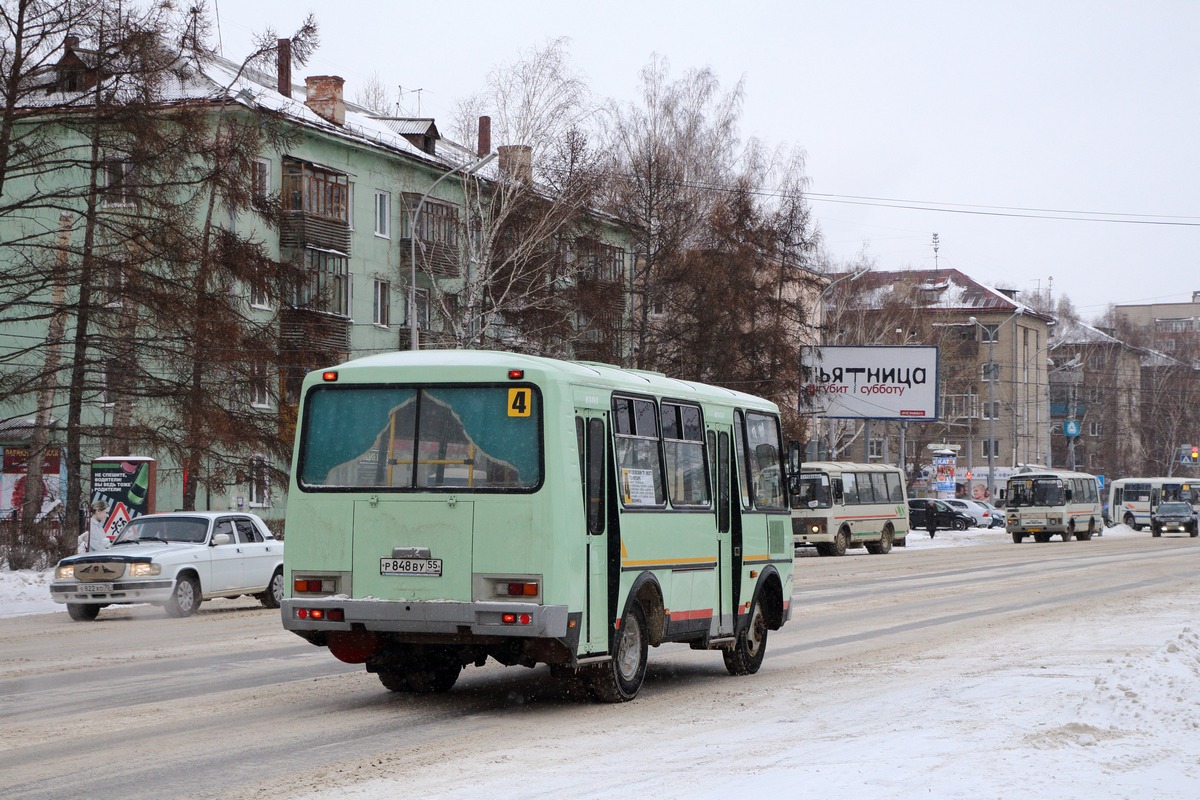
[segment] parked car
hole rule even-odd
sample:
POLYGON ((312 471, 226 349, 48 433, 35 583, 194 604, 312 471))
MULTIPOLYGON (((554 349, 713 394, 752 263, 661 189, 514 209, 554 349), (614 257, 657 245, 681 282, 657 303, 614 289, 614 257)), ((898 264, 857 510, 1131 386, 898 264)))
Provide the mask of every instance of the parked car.
MULTIPOLYGON (((948 505, 947 501, 939 500, 932 500, 937 508, 936 517, 936 529, 951 529, 961 532, 974 524, 974 519, 959 509, 948 505)), ((930 498, 915 498, 908 501, 909 509, 910 528, 914 530, 926 530, 927 506, 930 498)))
POLYGON ((1006 524, 1006 518, 1005 511, 985 501, 972 501, 984 507, 989 511, 990 527, 994 528, 999 527, 1003 528, 1006 524))
POLYGON ((253 595, 267 608, 278 608, 284 592, 283 572, 284 542, 275 538, 262 520, 253 514, 226 512, 178 512, 144 515, 131 520, 106 550, 72 556, 59 561, 50 590, 52 600, 66 605, 72 620, 91 621, 107 605, 146 603, 162 605, 169 616, 187 617, 196 611, 204 599, 253 595))
POLYGON ((1196 512, 1188 502, 1167 501, 1159 504, 1151 516, 1151 526, 1152 536, 1159 537, 1165 532, 1173 531, 1184 532, 1195 538, 1198 534, 1198 522, 1196 512))
POLYGON ((972 500, 962 499, 945 500, 946 503, 968 515, 973 520, 972 527, 988 528, 991 524, 991 511, 981 504, 972 500))

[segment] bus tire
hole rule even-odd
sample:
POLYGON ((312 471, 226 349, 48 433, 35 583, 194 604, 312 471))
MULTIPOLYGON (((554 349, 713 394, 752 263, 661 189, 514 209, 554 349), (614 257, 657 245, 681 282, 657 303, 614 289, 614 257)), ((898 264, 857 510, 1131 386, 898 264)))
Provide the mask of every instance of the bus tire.
POLYGON ((1124 516, 1122 522, 1127 526, 1136 530, 1135 520, 1132 514, 1127 512, 1124 516))
POLYGON ((849 531, 845 528, 841 528, 835 536, 830 551, 830 555, 837 556, 844 556, 849 546, 849 540, 850 536, 849 531))
POLYGON ((100 604, 90 604, 68 603, 66 608, 71 619, 75 621, 92 621, 96 619, 101 608, 100 604))
POLYGON ((865 547, 870 554, 889 554, 893 545, 894 532, 890 523, 888 523, 883 530, 879 541, 875 543, 866 543, 865 547))
POLYGON ((1012 532, 1011 535, 1013 542, 1017 544, 1021 544, 1025 538, 1024 534, 1016 532, 1012 532))
POLYGON ((608 661, 591 668, 588 678, 589 688, 593 696, 600 701, 610 703, 626 702, 635 698, 641 688, 647 667, 648 649, 648 632, 644 612, 638 600, 633 600, 629 605, 616 636, 613 657, 608 661))
POLYGON ((412 692, 426 694, 447 692, 454 686, 461 672, 462 666, 453 650, 449 648, 430 647, 418 653, 414 664, 406 673, 404 677, 412 692))
POLYGON ((1062 534, 1062 539, 1064 542, 1068 542, 1075 538, 1075 526, 1073 520, 1068 523, 1067 529, 1062 534))
POLYGON ((376 673, 380 681, 383 686, 390 691, 395 692, 408 692, 412 691, 411 686, 409 685, 406 673, 399 671, 381 670, 376 673))
POLYGON ((767 621, 760 602, 756 598, 751 609, 749 622, 745 631, 739 634, 734 644, 722 650, 725 666, 730 675, 739 676, 754 674, 759 670, 764 659, 768 633, 767 621))

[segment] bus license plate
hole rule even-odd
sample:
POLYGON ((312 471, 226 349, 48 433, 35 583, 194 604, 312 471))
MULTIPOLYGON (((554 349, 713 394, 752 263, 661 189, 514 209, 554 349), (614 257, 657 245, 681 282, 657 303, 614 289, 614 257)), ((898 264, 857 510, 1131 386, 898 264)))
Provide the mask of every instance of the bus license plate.
POLYGON ((411 575, 441 577, 442 573, 442 559, 396 558, 389 558, 385 557, 380 559, 380 575, 411 575))
POLYGON ((84 584, 80 584, 77 591, 84 593, 108 593, 112 591, 112 584, 88 583, 84 584))
POLYGON ((1040 527, 1029 527, 1028 529, 1027 527, 1027 532, 1032 533, 1039 533, 1043 531, 1040 527))

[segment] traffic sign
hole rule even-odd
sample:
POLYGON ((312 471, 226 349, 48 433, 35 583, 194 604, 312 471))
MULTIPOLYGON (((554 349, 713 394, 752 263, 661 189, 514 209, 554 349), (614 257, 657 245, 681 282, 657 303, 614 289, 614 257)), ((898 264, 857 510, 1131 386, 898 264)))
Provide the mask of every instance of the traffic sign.
POLYGON ((1080 435, 1081 423, 1079 420, 1064 420, 1063 425, 1064 436, 1069 437, 1077 437, 1080 435))

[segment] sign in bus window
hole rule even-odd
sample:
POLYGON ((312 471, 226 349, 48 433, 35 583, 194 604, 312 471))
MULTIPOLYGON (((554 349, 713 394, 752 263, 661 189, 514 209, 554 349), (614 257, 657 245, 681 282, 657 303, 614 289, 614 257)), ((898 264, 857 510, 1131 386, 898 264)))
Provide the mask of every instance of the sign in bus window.
POLYGON ((317 388, 308 393, 302 426, 300 453, 300 485, 306 489, 386 488, 403 489, 526 490, 540 486, 542 475, 539 396, 533 389, 522 387, 528 394, 514 400, 509 386, 429 387, 343 386, 317 388), (513 415, 514 403, 524 409, 525 415, 513 415))

